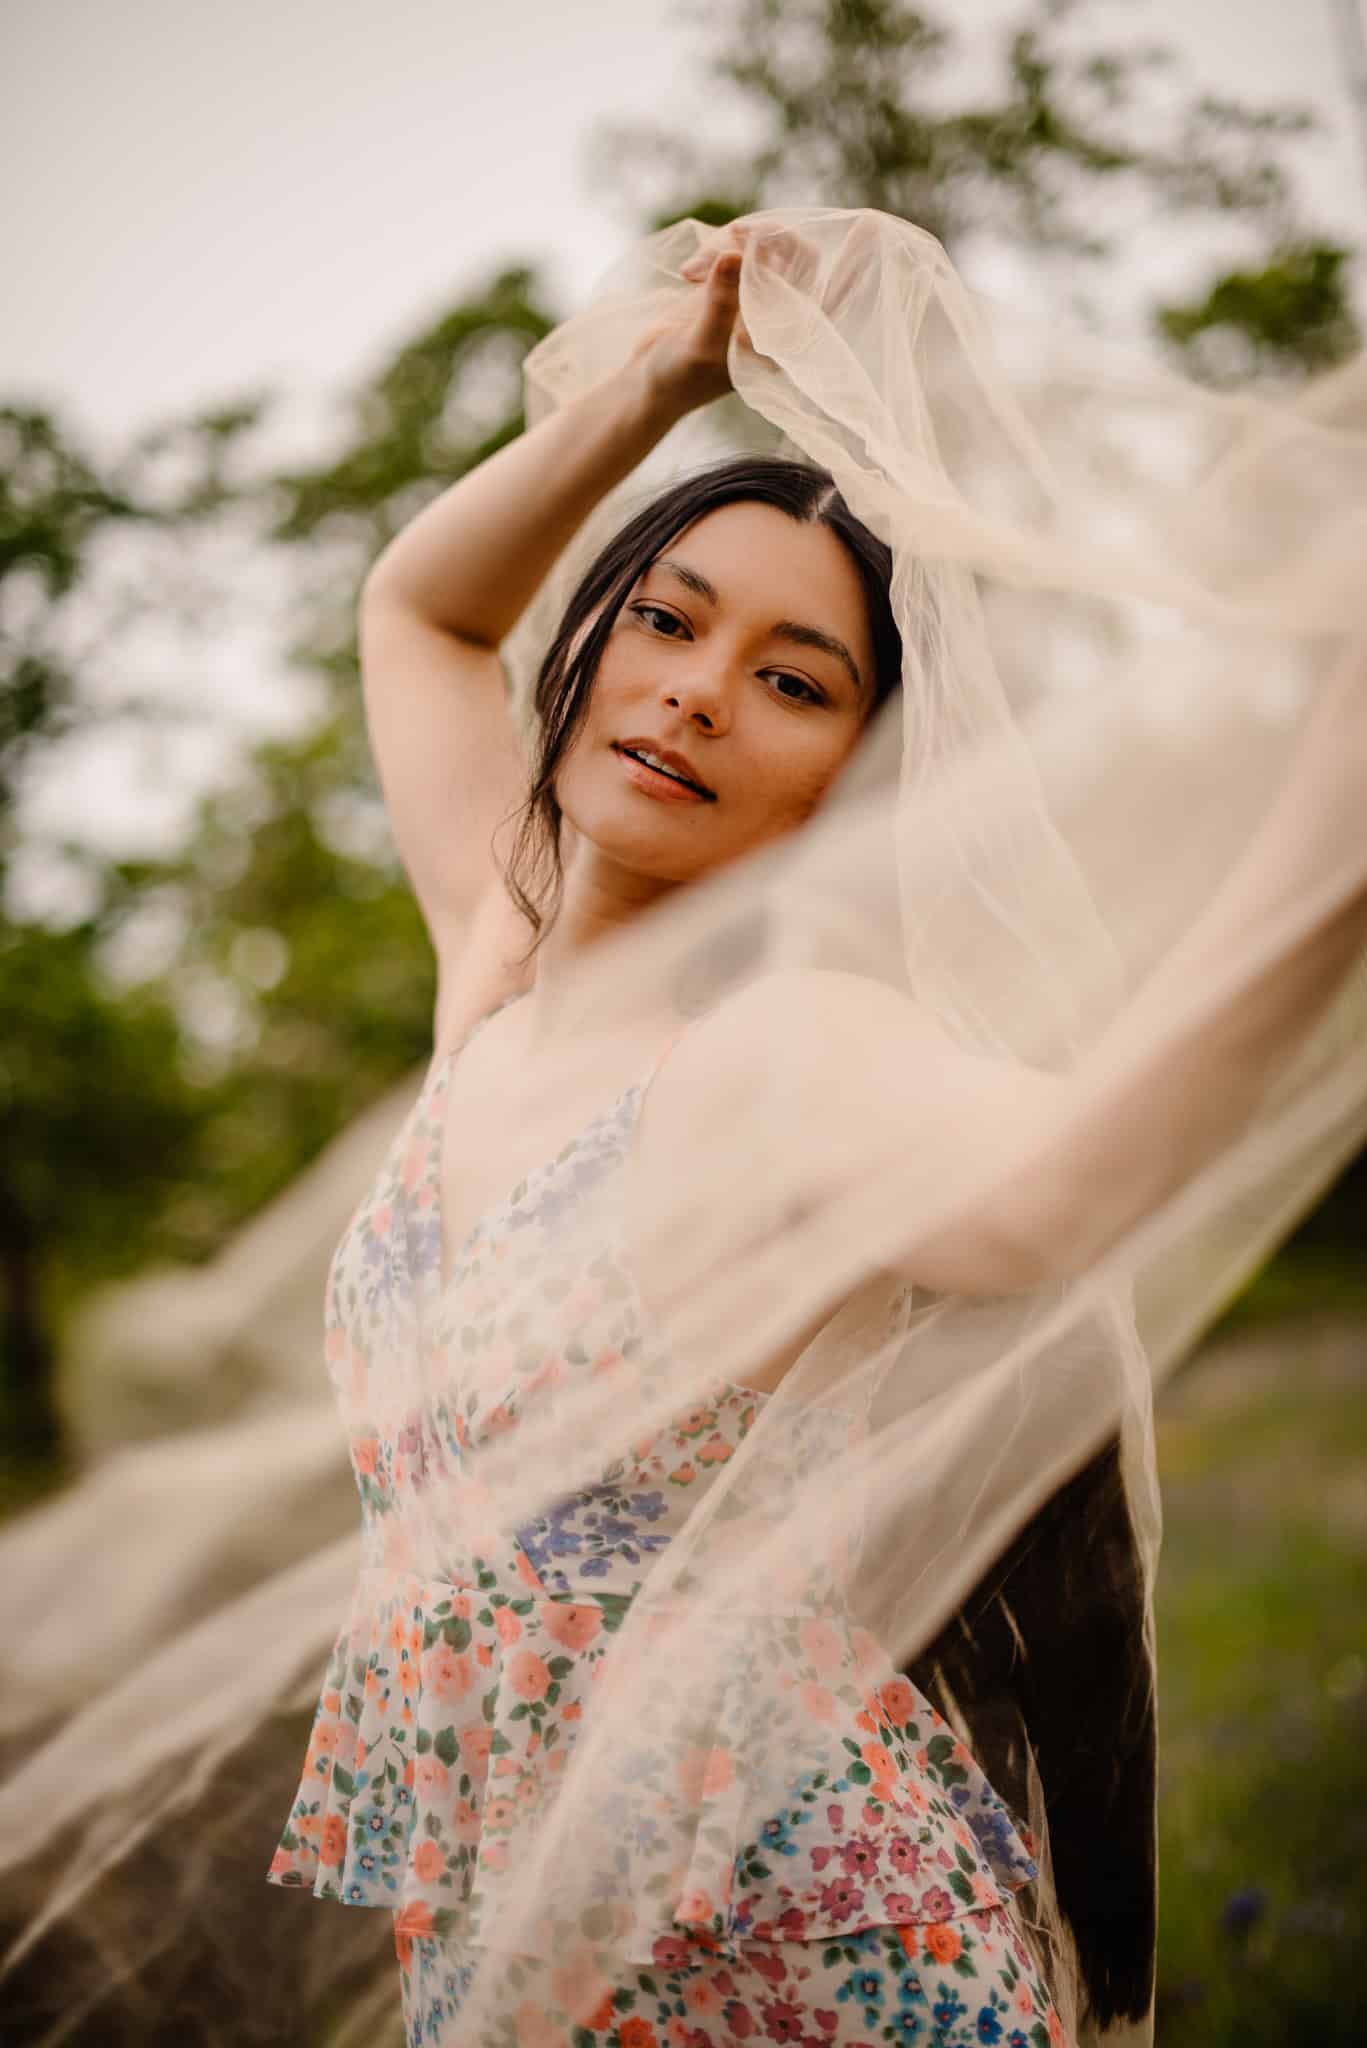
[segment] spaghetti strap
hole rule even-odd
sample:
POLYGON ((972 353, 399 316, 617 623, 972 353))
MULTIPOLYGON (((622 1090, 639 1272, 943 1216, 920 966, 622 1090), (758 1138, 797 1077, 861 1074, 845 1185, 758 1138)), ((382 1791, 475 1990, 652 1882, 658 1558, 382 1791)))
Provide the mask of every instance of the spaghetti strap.
POLYGON ((637 1085, 642 1104, 656 1077, 665 1061, 696 1020, 686 1020, 672 1031, 654 1055, 637 1085))

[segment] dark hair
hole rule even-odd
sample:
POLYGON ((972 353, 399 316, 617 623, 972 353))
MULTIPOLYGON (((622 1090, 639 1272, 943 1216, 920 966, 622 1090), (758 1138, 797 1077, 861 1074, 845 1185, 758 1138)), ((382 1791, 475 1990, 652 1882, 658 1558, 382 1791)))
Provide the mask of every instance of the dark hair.
POLYGON ((860 577, 874 651, 875 685, 869 717, 901 682, 902 645, 891 607, 892 550, 851 513, 828 472, 816 465, 783 458, 744 455, 679 480, 630 519, 603 547, 574 590, 538 672, 533 699, 540 731, 530 787, 503 879, 510 894, 536 934, 528 959, 547 934, 559 906, 563 874, 560 844, 562 813, 552 785, 559 765, 582 723, 601 656, 618 612, 635 583, 670 540, 701 516, 730 503, 750 501, 771 505, 797 522, 824 524, 842 543, 860 577), (574 652, 575 637, 598 606, 601 613, 574 652))

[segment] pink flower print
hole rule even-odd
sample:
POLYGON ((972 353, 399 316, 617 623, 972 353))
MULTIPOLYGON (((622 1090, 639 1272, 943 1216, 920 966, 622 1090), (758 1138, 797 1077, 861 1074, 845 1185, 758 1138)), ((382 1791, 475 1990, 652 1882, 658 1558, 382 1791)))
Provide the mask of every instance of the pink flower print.
POLYGON ((921 1857, 921 1848, 901 1835, 892 1837, 887 1849, 888 1858, 893 1868, 900 1874, 907 1877, 915 1877, 919 1872, 921 1857))
POLYGON ((799 1699, 805 1713, 812 1719, 827 1725, 833 1725, 837 1717, 837 1703, 834 1695, 828 1687, 812 1681, 804 1681, 799 1687, 799 1699))
POLYGON ((915 1902, 909 1894, 898 1892, 889 1892, 884 1895, 884 1907, 887 1912, 899 1919, 909 1919, 915 1914, 916 1908, 915 1902))
POLYGON ((544 1594, 545 1589, 534 1567, 524 1551, 520 1549, 516 1553, 515 1562, 517 1571, 522 1580, 533 1590, 544 1594))
POLYGON ((494 1612, 494 1625, 500 1640, 506 1647, 520 1640, 522 1633, 522 1623, 518 1616, 507 1606, 498 1606, 494 1612))
POLYGON ((880 1742, 868 1742, 861 1747, 861 1756, 872 1772, 875 1780, 875 1796, 884 1796, 886 1789, 895 1782, 897 1775, 897 1766, 889 1750, 880 1742))
POLYGON ((309 1745, 309 1756, 310 1760, 326 1757, 330 1759, 337 1748, 338 1729, 337 1724, 331 1719, 324 1717, 315 1722, 309 1745))
POLYGON ((878 1688, 875 1696, 888 1720, 900 1729, 916 1712, 916 1697, 910 1682, 903 1677, 895 1677, 878 1688))
POLYGON ((788 2001, 776 2001, 760 2006, 766 2036, 777 2043, 797 2043, 801 2041, 803 2031, 801 2011, 797 2005, 788 2001))
POLYGON ((423 1656, 421 1670, 422 1682, 438 1699, 446 1703, 457 1703, 465 1698, 474 1682, 473 1673, 468 1656, 456 1652, 447 1644, 443 1642, 435 1645, 423 1656))
POLYGON ((704 1977, 694 1977, 684 1988, 685 2002, 696 2012, 710 2014, 718 2012, 722 2002, 721 1995, 714 1982, 704 1977))
POLYGON ((944 1921, 954 1916, 954 1902, 949 1892, 941 1886, 930 1886, 922 1893, 920 1903, 920 1913, 923 1918, 933 1921, 944 1921))
POLYGON ((1013 2005, 1015 2013, 1024 2020, 1034 2016, 1034 2004, 1032 1994, 1027 1982, 1023 1980, 1018 1983, 1013 1996, 1013 2005))
POLYGON ((439 1800, 447 1791, 449 1786, 449 1773, 447 1767, 434 1755, 430 1753, 417 1759, 415 1771, 415 1782, 418 1790, 427 1801, 439 1800))
POLYGON ((420 1882, 427 1884, 436 1883, 446 1868, 446 1859, 437 1841, 428 1838, 421 1842, 414 1855, 414 1867, 420 1882))
POLYGON ((755 2031, 755 2021, 748 2007, 736 1999, 726 2005, 723 2016, 726 2025, 731 2033, 737 2040, 744 2041, 751 2038, 755 2031))
POLYGON ((507 1667, 509 1683, 520 1698, 529 1702, 539 1701, 544 1697, 551 1681, 550 1671, 543 1659, 528 1647, 512 1655, 507 1667))
POLYGON ((717 1796, 733 1782, 734 1766, 730 1753, 723 1749, 693 1746, 685 1754, 678 1767, 678 1778, 685 1799, 690 1802, 717 1796))
POLYGON ((994 1884, 980 1869, 971 1875, 970 1882, 975 1899, 980 1906, 991 1906, 998 1903, 999 1895, 994 1884))
POLYGON ((602 1627, 602 1612, 592 1604, 548 1603, 541 1617, 547 1634, 562 1647, 573 1652, 583 1651, 600 1635, 602 1627))
POLYGON ((800 1623, 799 1640, 803 1654, 818 1671, 827 1674, 839 1668, 841 1661, 841 1645, 839 1636, 831 1624, 822 1620, 808 1619, 800 1623))
POLYGON ((482 1829, 481 1817, 476 1807, 469 1800, 459 1798, 454 1809, 453 1824, 457 1840, 462 1843, 473 1843, 479 1839, 482 1829))
POLYGON ((714 1434, 699 1447, 696 1455, 700 1464, 706 1466, 724 1463, 733 1455, 733 1447, 719 1434, 714 1434))
POLYGON ((838 1922, 848 1919, 863 1906, 864 1896, 862 1889, 852 1884, 847 1879, 839 1878, 820 1889, 819 1898, 821 1910, 838 1922))
POLYGON ((280 1876, 293 1870, 295 1860, 293 1854, 277 1847, 272 1858, 270 1870, 272 1876, 280 1876))
POLYGON ((852 1877, 869 1880, 876 1874, 878 1859, 874 1846, 867 1838, 859 1837, 847 1842, 840 1855, 846 1873, 852 1877))
POLYGON ((889 1658, 879 1640, 868 1631, 858 1626, 853 1626, 850 1631, 850 1642, 861 1677, 883 1683, 889 1672, 889 1658))
POLYGON ((718 1418, 716 1409, 711 1407, 701 1407, 690 1411, 677 1419, 674 1425, 677 1434, 685 1438, 699 1436, 715 1427, 718 1418))
POLYGON ((785 1981, 787 1974, 787 1965, 781 1957, 768 1955, 761 1952, 752 1952, 748 1958, 752 1968, 765 1978, 771 1985, 777 1985, 785 1981))
POLYGON ((681 1938, 670 1936, 660 1936, 653 1943, 652 1956, 655 1963, 661 1970, 670 1971, 685 1967, 692 1961, 694 1952, 693 1945, 681 1938))
POLYGON ((711 1921, 713 1910, 710 1894, 703 1890, 695 1888, 684 1893, 675 1908, 673 1917, 680 1923, 687 1925, 704 1924, 711 1921))
POLYGON ((827 1806, 827 1821, 833 1831, 840 1832, 844 1826, 844 1807, 836 1802, 827 1806))

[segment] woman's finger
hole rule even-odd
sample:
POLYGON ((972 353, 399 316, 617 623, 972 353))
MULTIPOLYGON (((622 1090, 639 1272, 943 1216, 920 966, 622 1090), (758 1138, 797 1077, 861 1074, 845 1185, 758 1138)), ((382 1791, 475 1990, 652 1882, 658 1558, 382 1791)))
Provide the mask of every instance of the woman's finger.
POLYGON ((724 349, 736 318, 739 277, 741 264, 739 252, 727 252, 717 257, 708 281, 707 294, 699 327, 699 342, 706 348, 724 349))

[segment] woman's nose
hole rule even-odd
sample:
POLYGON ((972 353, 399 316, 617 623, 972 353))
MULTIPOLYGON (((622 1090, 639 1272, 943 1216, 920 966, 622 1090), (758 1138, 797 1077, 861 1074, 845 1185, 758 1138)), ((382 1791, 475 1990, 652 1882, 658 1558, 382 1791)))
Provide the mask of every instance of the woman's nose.
POLYGON ((730 684, 720 665, 699 663, 682 676, 676 671, 670 678, 663 700, 687 719, 700 724, 710 731, 724 731, 730 723, 730 684))

